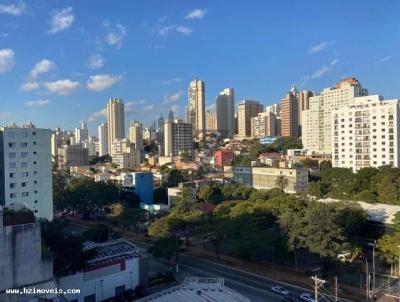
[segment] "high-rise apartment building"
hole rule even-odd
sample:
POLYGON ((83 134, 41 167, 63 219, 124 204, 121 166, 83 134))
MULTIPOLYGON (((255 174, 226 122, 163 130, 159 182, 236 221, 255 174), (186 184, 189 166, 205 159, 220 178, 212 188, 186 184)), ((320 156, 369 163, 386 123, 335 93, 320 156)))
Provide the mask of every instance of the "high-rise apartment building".
POLYGON ((237 114, 238 118, 238 136, 241 137, 250 137, 251 135, 251 118, 254 117, 258 116, 259 113, 263 112, 263 105, 261 104, 257 101, 247 100, 243 100, 238 106, 238 110, 237 114))
POLYGON ((215 111, 209 110, 207 110, 206 113, 206 133, 210 134, 216 132, 217 130, 216 119, 216 115, 215 111))
POLYGON ((102 124, 98 126, 98 130, 99 148, 99 156, 105 156, 110 154, 109 148, 108 137, 108 124, 106 123, 102 123, 102 124))
POLYGON ((89 150, 82 145, 84 144, 78 144, 74 145, 66 145, 62 146, 59 150, 59 163, 60 167, 67 168, 72 167, 89 166, 89 150))
POLYGON ((234 136, 235 132, 235 122, 234 117, 235 113, 234 102, 234 88, 227 88, 220 92, 221 93, 217 96, 216 103, 216 110, 217 130, 221 135, 222 137, 226 138, 230 138, 234 136))
POLYGON ((129 138, 130 142, 134 144, 136 149, 140 151, 143 151, 143 128, 142 123, 141 123, 138 121, 134 121, 130 123, 129 128, 129 138))
POLYGON ((334 87, 326 88, 319 94, 309 98, 309 109, 303 111, 302 120, 302 140, 304 148, 313 151, 320 153, 332 153, 331 137, 332 135, 332 111, 335 109, 340 107, 354 104, 354 98, 356 97, 368 95, 368 90, 362 87, 359 81, 354 78, 346 78, 337 83, 334 87))
POLYGON ((257 117, 252 117, 251 120, 251 136, 257 138, 267 136, 275 136, 276 134, 275 126, 276 124, 276 118, 275 114, 270 111, 268 112, 263 112, 259 113, 257 117))
POLYGON ((297 92, 298 108, 298 136, 302 136, 302 112, 309 109, 309 98, 313 96, 314 95, 312 91, 306 90, 301 91, 297 92))
POLYGON ((80 128, 75 128, 75 144, 81 144, 86 141, 88 140, 89 136, 87 124, 86 122, 82 122, 80 128))
POLYGON ((107 112, 108 134, 108 150, 110 150, 110 155, 112 155, 111 150, 112 143, 117 139, 125 139, 125 125, 124 108, 124 104, 121 99, 114 98, 110 98, 107 107, 107 112))
POLYGON ((192 124, 183 122, 179 120, 175 120, 172 124, 171 122, 164 123, 164 156, 177 156, 180 152, 187 151, 193 151, 193 128, 192 124))
POLYGON ((198 139, 204 138, 206 129, 205 112, 205 84, 203 81, 196 79, 190 82, 188 90, 188 104, 186 108, 186 123, 189 123, 193 125, 193 132, 194 136, 198 139))
POLYGON ((338 108, 332 111, 332 144, 333 148, 332 161, 334 167, 352 168, 355 172, 362 168, 369 167, 377 167, 385 165, 390 165, 394 167, 399 167, 399 129, 400 108, 399 100, 384 100, 380 95, 370 95, 372 96, 356 97, 352 105, 344 106, 338 108))
POLYGON ((68 131, 64 131, 59 128, 56 129, 56 130, 52 132, 51 139, 51 149, 52 161, 58 161, 58 149, 62 147, 64 145, 70 145, 74 143, 74 137, 72 133, 68 131))
POLYGON ((266 106, 265 111, 268 112, 272 112, 275 116, 275 136, 281 136, 281 120, 280 116, 281 108, 281 104, 279 103, 268 106, 266 106))
POLYGON ((298 105, 297 92, 294 87, 290 92, 289 91, 281 101, 280 119, 281 123, 281 136, 288 137, 293 137, 298 138, 298 105))
POLYGON ((21 204, 33 211, 37 218, 53 219, 53 201, 51 151, 51 130, 47 129, 39 129, 30 124, 19 127, 14 124, 6 127, 0 128, 0 206, 6 206, 14 204, 21 204))

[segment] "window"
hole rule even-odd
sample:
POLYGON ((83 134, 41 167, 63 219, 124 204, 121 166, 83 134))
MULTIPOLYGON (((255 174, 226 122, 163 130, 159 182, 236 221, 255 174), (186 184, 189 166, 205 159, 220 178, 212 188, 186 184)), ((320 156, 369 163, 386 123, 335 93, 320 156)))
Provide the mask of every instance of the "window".
POLYGON ((16 133, 14 132, 8 132, 7 136, 8 136, 9 139, 15 139, 16 135, 16 133))
POLYGON ((37 153, 38 152, 34 151, 33 154, 36 155, 37 153))
POLYGON ((9 168, 12 169, 17 167, 17 166, 16 162, 9 162, 9 168))
POLYGON ((22 192, 22 197, 28 197, 29 195, 29 193, 27 192, 22 192))
POLYGON ((15 158, 16 158, 16 153, 14 152, 10 153, 9 152, 9 157, 10 159, 15 158))
POLYGON ((21 168, 27 168, 28 166, 28 162, 21 162, 21 168))
POLYGON ((22 172, 21 174, 22 178, 25 178, 29 176, 28 172, 22 172))
POLYGON ((28 152, 21 152, 21 158, 27 158, 28 156, 28 152))
POLYGON ((11 143, 8 144, 9 148, 15 148, 16 147, 16 143, 9 142, 11 143))
POLYGON ((23 187, 27 187, 28 185, 28 183, 26 182, 22 182, 21 185, 23 187))
POLYGON ((22 142, 21 144, 20 142, 20 147, 23 148, 27 148, 28 147, 28 143, 24 142, 22 142))
POLYGON ((37 204, 38 202, 39 201, 35 200, 34 203, 37 204))
POLYGON ((11 178, 15 178, 16 174, 17 173, 10 173, 9 176, 11 178))
POLYGON ((15 193, 10 193, 10 198, 13 199, 17 197, 17 194, 15 193))
POLYGON ((33 145, 36 145, 36 142, 34 140, 33 145))
POLYGON ((17 184, 15 183, 10 183, 10 188, 16 188, 17 184))

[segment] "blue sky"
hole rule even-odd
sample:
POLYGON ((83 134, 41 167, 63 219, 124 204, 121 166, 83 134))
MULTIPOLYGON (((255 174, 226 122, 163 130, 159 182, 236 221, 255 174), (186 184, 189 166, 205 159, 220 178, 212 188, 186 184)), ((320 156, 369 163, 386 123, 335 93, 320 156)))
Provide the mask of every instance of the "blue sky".
POLYGON ((81 121, 89 121, 91 131, 104 120, 104 108, 109 97, 121 97, 127 105, 127 121, 137 119, 148 125, 162 113, 167 114, 171 108, 183 117, 188 82, 196 76, 206 82, 206 101, 208 106, 212 105, 218 92, 226 87, 235 87, 237 101, 244 98, 259 100, 266 105, 278 102, 292 85, 316 91, 332 85, 345 76, 356 76, 371 93, 378 93, 388 98, 400 98, 400 22, 398 16, 400 1, 295 1, 235 1, 113 0, 94 0, 76 1, 38 0, 32 1, 0 0, 0 125, 14 121, 22 124, 26 108, 27 119, 42 127, 52 128, 59 127, 73 129, 81 121))

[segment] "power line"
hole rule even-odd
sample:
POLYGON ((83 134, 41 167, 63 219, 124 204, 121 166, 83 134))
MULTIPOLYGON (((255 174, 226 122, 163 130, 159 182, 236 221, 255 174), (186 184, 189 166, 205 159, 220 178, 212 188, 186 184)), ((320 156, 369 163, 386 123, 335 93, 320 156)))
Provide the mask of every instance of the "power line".
POLYGON ((323 286, 322 285, 326 283, 326 280, 320 279, 319 280, 318 276, 314 276, 310 278, 314 281, 314 295, 315 301, 318 301, 318 289, 323 286))

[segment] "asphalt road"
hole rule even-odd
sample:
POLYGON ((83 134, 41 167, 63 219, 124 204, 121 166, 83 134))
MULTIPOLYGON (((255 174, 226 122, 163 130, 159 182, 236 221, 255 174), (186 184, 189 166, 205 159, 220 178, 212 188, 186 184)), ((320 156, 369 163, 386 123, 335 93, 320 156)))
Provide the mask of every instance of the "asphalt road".
MULTIPOLYGON (((252 302, 278 302, 283 301, 283 297, 272 292, 271 291, 271 287, 275 285, 280 285, 287 289, 293 294, 299 296, 300 294, 305 292, 312 293, 312 288, 304 288, 280 282, 255 274, 247 272, 209 261, 181 254, 179 257, 179 270, 178 279, 184 279, 185 276, 212 277, 222 277, 225 281, 225 285, 234 290, 251 299, 252 302)), ((330 301, 334 301, 334 297, 326 297, 320 299, 321 302, 330 301)), ((138 246, 146 249, 147 245, 140 242, 135 242, 138 246)), ((159 261, 154 259, 151 261, 159 261)))

